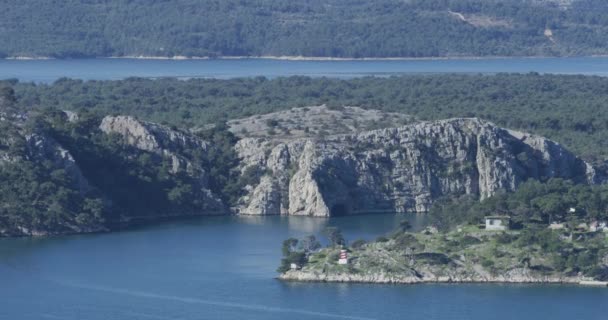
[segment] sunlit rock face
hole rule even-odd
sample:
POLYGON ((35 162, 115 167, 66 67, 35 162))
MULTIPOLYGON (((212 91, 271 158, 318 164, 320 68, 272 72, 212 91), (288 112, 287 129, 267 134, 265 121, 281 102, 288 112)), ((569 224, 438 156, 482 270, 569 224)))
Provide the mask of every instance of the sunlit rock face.
POLYGON ((484 199, 501 190, 512 190, 528 179, 545 179, 557 177, 588 183, 599 183, 601 179, 592 167, 556 143, 541 137, 499 128, 492 123, 473 118, 460 118, 429 122, 421 122, 400 127, 361 132, 357 134, 332 136, 322 139, 307 138, 272 144, 264 138, 244 138, 235 147, 242 159, 242 168, 257 166, 264 168, 265 175, 257 186, 250 186, 248 194, 240 199, 239 214, 282 214, 316 216, 331 216, 373 212, 427 212, 433 202, 442 196, 472 194, 484 199))

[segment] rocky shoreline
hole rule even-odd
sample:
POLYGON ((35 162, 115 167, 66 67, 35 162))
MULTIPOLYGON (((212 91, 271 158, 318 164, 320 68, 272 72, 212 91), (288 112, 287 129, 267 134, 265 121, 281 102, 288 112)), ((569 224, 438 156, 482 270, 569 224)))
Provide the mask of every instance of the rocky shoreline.
MULTIPOLYGON (((306 61, 434 61, 457 60, 495 60, 518 59, 537 59, 560 58, 606 58, 608 55, 604 54, 576 55, 561 55, 557 56, 541 55, 524 55, 520 56, 516 55, 511 56, 505 55, 469 56, 461 56, 457 55, 449 56, 436 56, 416 57, 400 56, 384 57, 347 57, 313 56, 271 55, 235 56, 194 56, 180 55, 168 56, 136 55, 87 57, 82 59, 128 59, 151 60, 243 60, 247 59, 258 60, 306 61)), ((79 59, 77 58, 58 58, 50 56, 9 56, 2 59, 5 60, 56 60, 79 59)))
POLYGON ((438 283, 465 284, 481 283, 492 284, 565 284, 591 286, 603 286, 608 287, 608 282, 597 281, 583 277, 534 276, 510 277, 499 276, 491 277, 477 277, 425 276, 421 277, 411 276, 405 276, 382 274, 327 274, 298 271, 289 271, 280 275, 278 279, 282 281, 295 282, 314 282, 337 283, 356 283, 379 284, 405 284, 409 285, 438 283))

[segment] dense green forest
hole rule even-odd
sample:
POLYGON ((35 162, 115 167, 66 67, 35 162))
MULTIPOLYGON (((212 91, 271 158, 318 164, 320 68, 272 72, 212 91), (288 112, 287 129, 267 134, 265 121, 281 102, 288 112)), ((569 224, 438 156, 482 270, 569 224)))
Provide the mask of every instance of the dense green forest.
POLYGON ((95 193, 84 194, 80 192, 76 182, 65 168, 47 159, 39 152, 31 151, 37 147, 30 144, 23 133, 26 128, 22 120, 13 116, 15 99, 13 91, 9 88, 0 87, 0 204, 0 235, 26 233, 33 231, 46 229, 61 232, 67 229, 96 231, 103 228, 107 211, 103 201, 99 195, 95 193), (16 230, 16 226, 23 228, 16 230))
POLYGON ((61 58, 138 55, 167 56, 252 56, 275 55, 338 57, 398 57, 587 55, 608 53, 608 3, 602 0, 578 0, 568 1, 546 0, 406 0, 311 0, 303 1, 281 0, 166 0, 5 0, 0 3, 0 56, 47 56, 61 58))
POLYGON ((180 127, 200 127, 215 122, 303 106, 325 104, 329 106, 357 106, 406 113, 423 120, 457 117, 479 117, 505 127, 539 134, 558 141, 587 160, 600 164, 608 158, 608 78, 585 76, 524 74, 499 74, 495 75, 423 75, 383 78, 363 78, 348 80, 300 77, 270 79, 256 78, 226 80, 196 79, 185 81, 166 79, 153 80, 134 78, 118 81, 87 81, 63 79, 51 84, 35 84, 10 81, 5 83, 14 86, 21 110, 52 107, 77 111, 86 110, 104 114, 124 114, 136 116, 142 119, 166 123, 180 127))

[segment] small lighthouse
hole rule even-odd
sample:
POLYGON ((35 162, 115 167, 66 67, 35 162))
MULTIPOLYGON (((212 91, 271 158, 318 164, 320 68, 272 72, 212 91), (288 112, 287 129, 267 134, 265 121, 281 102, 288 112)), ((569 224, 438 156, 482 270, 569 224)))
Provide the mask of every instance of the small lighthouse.
POLYGON ((340 253, 338 263, 340 265, 344 265, 348 264, 348 260, 347 251, 343 249, 339 251, 341 252, 340 253))

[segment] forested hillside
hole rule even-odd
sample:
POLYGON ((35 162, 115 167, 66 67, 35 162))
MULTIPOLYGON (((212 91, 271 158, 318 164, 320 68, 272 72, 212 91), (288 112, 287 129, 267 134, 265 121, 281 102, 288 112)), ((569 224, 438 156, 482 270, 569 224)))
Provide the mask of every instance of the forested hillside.
MULTIPOLYGON (((84 112, 72 118, 62 111, 48 109, 29 113, 28 120, 0 117, 0 236, 42 235, 106 231, 139 222, 191 215, 214 215, 227 213, 221 201, 240 195, 241 180, 229 171, 236 165, 233 149, 234 137, 218 128, 203 132, 196 136, 186 136, 175 130, 147 123, 134 123, 136 130, 143 130, 148 136, 147 145, 129 145, 126 137, 114 132, 101 130, 102 118, 84 112), (210 148, 202 138, 209 139, 214 143, 210 148)), ((7 105, 0 100, 0 111, 6 110, 7 105)))
POLYGON ((443 119, 453 117, 477 117, 494 122, 503 127, 540 134, 561 143, 586 159, 596 163, 605 161, 608 157, 608 78, 580 76, 526 74, 500 74, 496 75, 428 75, 382 78, 364 78, 347 80, 300 77, 281 78, 270 80, 263 78, 224 80, 211 80, 196 79, 185 81, 172 79, 150 80, 134 78, 121 81, 84 81, 63 79, 49 85, 12 82, 17 93, 20 109, 52 107, 77 111, 85 109, 103 114, 128 114, 147 120, 166 123, 180 127, 199 127, 221 121, 299 107, 326 104, 331 107, 354 106, 408 114, 422 120, 443 119))
POLYGON ((608 54, 608 2, 601 0, 375 0, 313 0, 303 1, 281 0, 59 0, 3 0, 0 5, 0 56, 47 56, 59 58, 138 55, 157 56, 254 56, 276 55, 334 57, 409 57, 583 55, 608 54))

